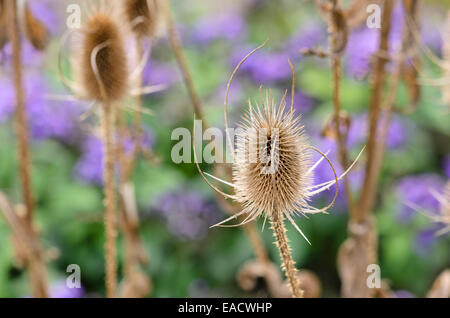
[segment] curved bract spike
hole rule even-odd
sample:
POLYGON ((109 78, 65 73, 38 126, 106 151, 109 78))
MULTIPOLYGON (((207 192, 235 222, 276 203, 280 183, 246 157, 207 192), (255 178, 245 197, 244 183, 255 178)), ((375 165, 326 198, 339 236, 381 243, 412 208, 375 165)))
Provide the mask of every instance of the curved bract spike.
POLYGON ((204 174, 212 178, 229 186, 234 188, 236 187, 235 185, 231 183, 221 179, 210 174, 206 172, 204 172, 204 174))
POLYGON ((287 213, 285 214, 287 218, 294 227, 302 236, 310 245, 312 245, 311 243, 306 236, 301 230, 295 222, 292 217, 289 213, 287 213))
POLYGON ((153 85, 136 88, 132 89, 130 92, 131 96, 146 95, 151 94, 162 91, 168 88, 166 84, 159 84, 157 85, 153 85))
POLYGON ((337 198, 339 189, 338 178, 335 169, 333 165, 327 156, 327 155, 318 149, 312 146, 309 146, 311 149, 319 153, 320 155, 326 159, 330 166, 333 172, 335 178, 336 188, 334 197, 331 203, 327 206, 321 209, 319 209, 318 208, 317 213, 326 211, 333 206, 337 198))
POLYGON ((192 143, 193 149, 194 161, 199 172, 204 181, 214 190, 218 193, 222 195, 227 198, 234 199, 236 199, 236 197, 225 193, 210 183, 208 179, 205 176, 199 165, 197 158, 195 142, 196 131, 195 126, 195 121, 196 117, 194 112, 194 121, 193 130, 192 143))
POLYGON ((90 57, 90 59, 92 70, 98 85, 99 85, 101 95, 103 100, 108 100, 108 98, 104 84, 101 78, 97 63, 96 62, 97 55, 101 50, 105 48, 109 45, 110 41, 109 40, 104 42, 97 45, 92 51, 90 57))
MULTIPOLYGON (((328 189, 333 185, 336 183, 336 180, 326 182, 316 185, 306 188, 306 190, 311 190, 317 188, 321 188, 309 193, 309 195, 313 195, 321 192, 328 189)), ((357 157, 345 172, 343 173, 338 177, 337 181, 339 181, 348 174, 353 167, 354 167, 364 151, 366 147, 365 145, 360 152, 357 157)))
POLYGON ((152 50, 152 43, 150 39, 149 42, 150 40, 148 47, 145 51, 140 60, 136 68, 130 75, 130 79, 133 80, 137 79, 142 74, 144 69, 148 62, 150 58, 152 50))
POLYGON ((227 139, 231 150, 233 154, 233 159, 235 158, 234 147, 230 137, 228 119, 228 100, 229 92, 231 85, 233 79, 236 74, 243 63, 253 54, 260 49, 265 46, 268 41, 268 38, 264 43, 259 46, 246 55, 238 64, 235 68, 231 75, 227 85, 224 103, 224 117, 226 132, 227 139))
POLYGON ((61 81, 64 87, 72 94, 80 98, 83 98, 81 92, 82 91, 80 87, 75 84, 77 83, 72 82, 64 76, 62 69, 62 54, 63 48, 65 44, 72 34, 80 30, 74 29, 68 29, 63 35, 59 44, 58 51, 57 64, 58 74, 61 81))

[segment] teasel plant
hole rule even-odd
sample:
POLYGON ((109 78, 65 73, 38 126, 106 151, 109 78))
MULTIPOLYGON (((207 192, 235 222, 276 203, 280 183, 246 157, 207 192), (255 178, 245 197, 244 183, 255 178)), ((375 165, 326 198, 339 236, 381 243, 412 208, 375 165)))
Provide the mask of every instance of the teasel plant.
MULTIPOLYGON (((139 234, 139 216, 132 177, 136 163, 140 154, 144 156, 152 162, 156 161, 155 156, 141 147, 143 135, 142 126, 142 99, 139 94, 134 100, 137 111, 133 112, 132 130, 131 134, 134 145, 130 155, 125 151, 124 144, 128 135, 126 112, 122 111, 118 116, 117 120, 119 141, 117 147, 118 160, 120 167, 120 195, 121 225, 124 241, 124 249, 123 280, 121 284, 120 293, 121 297, 144 297, 150 294, 152 287, 151 278, 142 270, 142 266, 148 263, 149 259, 144 249, 139 234)), ((136 78, 134 79, 136 87, 142 87, 142 70, 150 57, 152 43, 160 34, 163 29, 164 5, 161 0, 128 0, 122 3, 125 16, 136 41, 136 61, 143 63, 137 66, 136 78), (144 51, 145 44, 150 48, 144 51)))
POLYGON ((1 0, 0 5, 0 44, 1 48, 8 40, 12 48, 12 75, 16 96, 16 104, 14 125, 17 138, 17 158, 23 198, 23 204, 14 205, 4 193, 0 193, 0 209, 12 230, 12 241, 18 263, 26 267, 28 271, 32 297, 48 297, 47 273, 45 265, 46 259, 46 254, 39 242, 39 232, 36 227, 34 220, 35 199, 32 187, 31 162, 31 154, 29 140, 28 116, 23 79, 22 52, 22 34, 37 50, 43 50, 47 44, 48 33, 44 25, 31 12, 26 1, 19 1, 13 0, 9 1, 1 0))
MULTIPOLYGON (((165 4, 162 19, 165 19, 165 25, 170 43, 185 86, 195 114, 202 122, 203 128, 208 129, 208 124, 205 115, 204 106, 195 86, 191 70, 185 55, 183 47, 176 29, 174 16, 170 4, 170 0, 162 0, 165 4)), ((270 266, 271 263, 263 241, 256 228, 255 224, 249 223, 243 227, 246 235, 252 247, 255 256, 258 261, 265 266, 270 266)), ((242 208, 237 202, 228 202, 221 196, 217 194, 217 200, 222 209, 229 214, 233 214, 242 208)), ((220 164, 215 163, 214 170, 217 174, 225 174, 231 176, 231 170, 220 164)), ((270 280, 269 271, 263 276, 268 284, 270 280)))
MULTIPOLYGON (((372 213, 377 188, 378 178, 383 159, 387 135, 393 112, 408 113, 414 111, 420 96, 420 87, 418 83, 418 75, 420 71, 420 66, 418 60, 418 46, 409 27, 411 23, 418 24, 418 0, 404 0, 402 3, 407 16, 404 23, 402 41, 400 49, 391 56, 388 41, 390 30, 392 9, 394 4, 393 0, 384 0, 376 3, 383 6, 383 14, 381 23, 379 48, 373 58, 371 87, 372 95, 370 101, 367 147, 368 148, 364 182, 361 194, 358 200, 354 199, 347 180, 344 180, 350 218, 348 227, 350 236, 342 245, 338 254, 338 267, 342 283, 342 297, 371 297, 382 294, 389 294, 388 286, 383 286, 383 291, 371 290, 365 284, 366 271, 367 265, 377 262, 377 235, 372 213), (407 107, 400 108, 395 105, 398 86, 403 79, 407 87, 410 101, 407 107), (389 78, 389 92, 385 95, 384 88, 388 75, 386 71, 387 62, 392 62, 392 72, 389 78)), ((330 58, 332 71, 334 116, 325 131, 336 140, 339 160, 344 170, 348 164, 346 142, 346 137, 351 124, 351 117, 341 111, 340 91, 341 67, 341 57, 345 54, 346 42, 349 32, 363 22, 365 18, 351 19, 355 16, 368 17, 356 9, 364 9, 368 1, 356 0, 346 9, 342 8, 340 2, 335 0, 322 1, 317 0, 318 8, 329 24, 329 52, 315 49, 303 50, 307 54, 330 58)))
POLYGON ((265 45, 264 43, 245 56, 235 68, 228 82, 224 104, 224 118, 228 145, 233 155, 232 174, 232 183, 202 171, 198 163, 195 142, 195 124, 193 134, 193 145, 194 159, 198 170, 203 179, 211 188, 224 197, 238 202, 242 207, 241 211, 222 221, 213 226, 230 227, 246 225, 263 215, 265 221, 269 219, 282 260, 282 267, 288 279, 291 296, 298 298, 303 296, 303 292, 295 264, 292 257, 284 223, 285 218, 289 221, 305 240, 310 243, 305 235, 294 221, 294 216, 311 214, 324 213, 333 206, 338 194, 338 181, 343 178, 356 163, 361 155, 362 151, 348 169, 338 177, 331 162, 325 153, 310 145, 308 139, 300 122, 300 116, 295 115, 294 108, 294 101, 295 73, 292 65, 289 61, 293 74, 290 109, 286 110, 286 92, 277 106, 271 94, 267 89, 264 98, 261 87, 260 101, 253 104, 249 100, 249 110, 242 118, 238 131, 236 131, 237 147, 234 147, 234 139, 231 139, 228 122, 228 94, 233 79, 241 66, 252 54, 265 45), (335 179, 321 184, 312 185, 314 170, 323 159, 327 161, 333 171, 335 179), (313 196, 328 189, 336 184, 335 194, 331 203, 326 207, 319 209, 311 206, 309 202, 313 196), (210 182, 208 177, 231 187, 234 194, 225 193, 210 182), (317 152, 323 157, 314 165, 311 161, 311 151, 317 152), (235 225, 224 224, 242 216, 246 217, 243 221, 235 225))
POLYGON ((100 125, 102 133, 104 159, 103 164, 103 172, 104 202, 105 212, 104 216, 106 241, 105 248, 106 297, 117 297, 117 249, 116 245, 117 231, 117 196, 116 189, 117 181, 114 173, 117 156, 116 136, 117 132, 117 114, 119 110, 138 111, 146 113, 143 109, 138 109, 127 104, 127 98, 159 91, 165 86, 151 86, 145 87, 133 85, 133 81, 142 71, 144 62, 140 61, 134 72, 130 67, 130 62, 125 51, 125 36, 131 33, 131 29, 127 28, 126 18, 122 7, 118 1, 109 1, 107 6, 105 1, 85 4, 88 18, 84 23, 81 29, 67 30, 63 36, 60 46, 58 57, 58 68, 61 80, 72 95, 65 98, 91 101, 91 106, 86 115, 99 111, 100 125), (65 77, 62 71, 62 55, 63 47, 70 37, 74 35, 72 63, 74 67, 74 80, 65 77))

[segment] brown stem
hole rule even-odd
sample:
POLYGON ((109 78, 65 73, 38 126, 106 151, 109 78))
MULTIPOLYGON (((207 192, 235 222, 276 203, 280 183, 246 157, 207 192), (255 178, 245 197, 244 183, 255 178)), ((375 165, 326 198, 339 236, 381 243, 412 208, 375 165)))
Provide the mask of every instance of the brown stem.
MULTIPOLYGON (((377 175, 376 163, 377 149, 377 130, 383 94, 384 81, 386 73, 385 66, 389 60, 382 54, 375 55, 372 90, 372 94, 370 102, 369 129, 367 147, 367 161, 365 171, 364 181, 359 206, 360 208, 356 217, 356 221, 361 222, 367 219, 370 214, 373 207, 376 193, 377 175)), ((389 46, 388 41, 391 25, 391 16, 393 5, 393 0, 385 0, 384 5, 380 37, 379 52, 388 52, 389 46)))
POLYGON ((19 30, 19 25, 17 17, 17 1, 9 1, 5 4, 9 7, 8 20, 8 30, 9 38, 13 51, 13 77, 16 93, 16 102, 15 128, 18 139, 18 153, 20 176, 22 186, 22 190, 26 207, 26 218, 29 223, 31 223, 34 207, 34 202, 31 181, 29 144, 28 137, 28 130, 27 113, 25 105, 25 97, 22 79, 21 45, 19 30))
MULTIPOLYGON (((5 3, 6 7, 8 26, 8 37, 13 49, 13 77, 16 93, 16 102, 15 129, 18 140, 18 144, 17 151, 19 163, 19 171, 26 210, 25 217, 22 224, 28 238, 28 242, 33 241, 37 239, 37 233, 33 230, 34 198, 32 188, 29 144, 28 135, 28 131, 27 112, 25 104, 25 97, 22 79, 21 43, 20 39, 19 24, 17 14, 17 1, 9 1, 5 3)), ((39 247, 38 249, 31 249, 31 252, 27 254, 27 265, 30 277, 32 293, 34 297, 48 297, 47 289, 46 272, 39 247)))
POLYGON ((281 212, 273 211, 271 215, 271 223, 274 234, 276 238, 276 243, 279 249, 283 265, 282 267, 286 274, 290 287, 291 292, 293 297, 298 298, 303 297, 303 291, 300 287, 300 283, 295 266, 295 262, 293 260, 291 255, 287 237, 286 232, 283 221, 283 215, 281 212))
MULTIPOLYGON (((188 91, 189 96, 196 115, 203 122, 203 126, 206 127, 207 125, 205 118, 201 101, 196 91, 190 70, 182 47, 174 25, 172 13, 169 6, 168 13, 168 25, 169 39, 177 61, 179 67, 183 77, 183 80, 188 91)), ((171 2, 168 0, 168 5, 171 2)))
POLYGON ((106 266, 106 289, 107 297, 110 298, 115 297, 115 295, 117 284, 117 262, 116 258, 117 254, 116 247, 116 212, 115 203, 116 205, 114 178, 114 147, 113 143, 114 129, 115 124, 114 119, 114 111, 109 103, 106 101, 102 108, 102 117, 101 115, 103 134, 103 172, 104 190, 105 198, 104 203, 106 211, 104 216, 106 241, 105 246, 106 266))
MULTIPOLYGON (((348 168, 348 153, 346 145, 346 140, 341 131, 341 108, 340 91, 341 69, 341 59, 342 55, 339 51, 343 51, 345 47, 340 47, 343 45, 339 40, 339 34, 348 32, 340 29, 348 27, 345 25, 341 25, 342 22, 337 20, 338 14, 333 11, 341 10, 336 6, 338 5, 336 0, 332 1, 332 2, 333 15, 332 13, 330 21, 331 32, 330 41, 332 65, 333 87, 334 124, 336 140, 337 141, 338 155, 339 161, 344 171, 348 168)), ((347 175, 345 176, 343 182, 347 198, 350 215, 354 215, 355 211, 354 202, 347 175)))

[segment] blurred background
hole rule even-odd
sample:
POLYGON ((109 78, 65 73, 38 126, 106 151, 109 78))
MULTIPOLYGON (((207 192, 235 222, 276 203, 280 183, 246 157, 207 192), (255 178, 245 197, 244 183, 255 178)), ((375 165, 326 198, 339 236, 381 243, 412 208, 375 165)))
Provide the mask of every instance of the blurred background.
MULTIPOLYGON (((150 155, 140 158, 133 176, 140 216, 143 246, 149 261, 142 269, 153 281, 152 297, 243 297, 261 295, 262 285, 249 292, 240 288, 236 276, 244 263, 254 258, 253 251, 242 228, 208 228, 226 216, 193 164, 176 164, 171 161, 172 131, 178 127, 192 128, 192 108, 167 39, 164 35, 153 43, 151 58, 144 72, 145 85, 166 84, 168 89, 144 97, 143 102, 155 115, 143 115, 145 137, 142 145, 150 155)), ((43 21, 53 36, 45 52, 37 52, 27 41, 23 41, 24 78, 32 139, 33 184, 37 201, 37 221, 42 243, 52 256, 48 264, 51 293, 53 297, 91 297, 104 295, 104 234, 102 214, 101 142, 90 119, 80 121, 80 117, 87 109, 87 103, 52 100, 47 95, 67 93, 60 82, 56 64, 59 41, 66 28, 66 5, 77 1, 29 0, 33 13, 43 21), (78 264, 81 269, 82 290, 64 288, 68 264, 78 264)), ((182 0, 172 2, 176 24, 209 124, 216 127, 223 127, 223 102, 227 80, 235 66, 244 55, 269 37, 269 43, 243 65, 230 90, 230 122, 235 125, 246 108, 248 98, 257 98, 259 85, 271 88, 276 100, 290 87, 291 75, 288 58, 293 62, 297 73, 295 109, 302 114, 306 132, 315 146, 330 153, 332 161, 337 163, 334 141, 322 136, 321 132, 332 115, 330 61, 299 54, 302 48, 327 47, 327 26, 312 1, 288 0, 232 0, 228 1, 182 0)), ((404 202, 412 202, 432 213, 439 212, 439 203, 430 194, 430 189, 441 191, 450 174, 450 116, 438 87, 424 86, 417 110, 409 115, 395 115, 388 137, 388 149, 383 166, 375 213, 379 234, 379 260, 382 277, 387 279, 399 297, 423 297, 439 273, 450 264, 450 239, 448 234, 437 237, 434 233, 442 228, 407 206, 404 202)), ((298 268, 311 270, 320 278, 324 297, 339 297, 340 283, 336 267, 337 250, 347 236, 348 215, 343 194, 329 214, 295 219, 313 245, 308 245, 291 226, 287 225, 293 255, 298 268)), ((344 77, 342 83, 342 107, 351 115, 352 123, 348 144, 354 157, 359 151, 366 138, 366 120, 370 93, 368 77, 371 56, 378 47, 378 31, 363 27, 352 32, 344 58, 344 77)), ((11 46, 7 43, 0 53, 0 187, 15 203, 21 200, 12 120, 15 96, 8 65, 11 61, 11 46)), ((30 295, 26 273, 18 266, 11 241, 11 230, 0 216, 0 297, 25 297, 30 295)), ((421 13, 423 41, 435 55, 441 56, 443 24, 450 6, 449 1, 427 1, 421 13)), ((401 7, 397 5, 394 14, 392 33, 389 40, 392 47, 400 43, 404 17, 401 7)), ((279 255, 268 227, 261 233, 262 219, 257 226, 272 261, 279 265, 279 255)), ((422 63, 423 72, 434 78, 443 77, 439 68, 424 56, 422 63)), ((362 181, 362 165, 349 174, 353 191, 358 192, 362 181)), ((315 182, 320 183, 334 178, 324 163, 316 171, 315 182)), ((313 200, 314 206, 322 206, 331 200, 334 193, 332 189, 313 200)), ((397 105, 409 104, 406 89, 401 86, 397 105)), ((123 256, 123 242, 119 236, 119 254, 123 256)), ((210 172, 212 167, 205 164, 202 168, 210 172)))

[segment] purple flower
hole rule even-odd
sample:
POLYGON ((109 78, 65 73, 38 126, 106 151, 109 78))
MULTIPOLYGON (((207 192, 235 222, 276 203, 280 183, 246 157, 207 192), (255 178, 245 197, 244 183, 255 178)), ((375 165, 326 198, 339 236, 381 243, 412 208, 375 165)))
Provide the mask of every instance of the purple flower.
POLYGON ((406 290, 398 290, 393 292, 395 298, 416 298, 416 296, 410 292, 406 290))
MULTIPOLYGON (((294 103, 294 109, 301 114, 304 114, 309 112, 314 105, 315 104, 315 100, 311 97, 301 91, 297 90, 296 92, 295 90, 294 103)), ((290 107, 291 99, 291 94, 289 93, 286 97, 286 103, 287 107, 290 107)))
MULTIPOLYGON (((379 44, 379 29, 363 27, 352 32, 349 37, 347 47, 347 59, 346 64, 348 74, 359 79, 364 78, 370 70, 371 66, 371 59, 373 54, 378 50, 379 44)), ((404 10, 402 4, 398 3, 394 8, 392 13, 391 26, 389 37, 389 50, 391 53, 397 51, 401 45, 404 22, 404 10)))
POLYGON ((301 57, 300 51, 303 49, 312 48, 317 46, 322 43, 326 36, 326 26, 322 24, 318 23, 312 23, 304 27, 288 41, 287 48, 286 49, 293 60, 297 59, 301 57))
POLYGON ((177 70, 171 65, 167 63, 163 63, 155 60, 151 60, 145 67, 143 73, 143 79, 144 85, 158 85, 162 84, 167 85, 171 85, 178 81, 179 79, 177 70))
POLYGON ((420 230, 416 235, 414 241, 414 251, 419 255, 424 256, 438 241, 441 237, 436 236, 436 232, 437 232, 443 229, 445 225, 440 223, 433 223, 430 227, 420 230))
POLYGON ((208 201, 200 194, 189 190, 177 190, 166 194, 161 197, 157 204, 157 209, 159 213, 164 219, 170 232, 179 239, 183 241, 190 240, 200 240, 205 238, 209 227, 219 221, 220 214, 217 211, 217 207, 212 203, 208 201))
POLYGON ((205 45, 210 43, 218 39, 225 39, 229 41, 235 41, 242 38, 246 32, 246 26, 243 18, 235 14, 225 14, 212 17, 207 17, 201 20, 197 24, 194 28, 192 36, 193 41, 198 44, 205 45))
POLYGON ((52 285, 50 288, 50 297, 53 298, 82 298, 85 296, 85 292, 83 288, 69 288, 66 283, 66 281, 61 281, 52 285))
MULTIPOLYGON (((58 102, 46 99, 45 95, 49 90, 47 80, 37 73, 29 73, 24 78, 25 101, 30 125, 31 135, 33 139, 38 140, 53 138, 69 142, 73 141, 79 127, 77 120, 82 112, 82 108, 73 102, 58 102)), ((11 81, 3 79, 0 102, 0 122, 9 119, 14 111, 16 100, 15 89, 11 81)))
MULTIPOLYGON (((82 145, 82 154, 75 166, 74 173, 77 179, 95 185, 102 185, 103 183, 102 173, 103 153, 103 143, 101 139, 90 134, 84 141, 82 145)), ((141 147, 145 149, 154 147, 155 142, 153 134, 149 127, 143 127, 143 133, 141 143, 141 147)), ((129 135, 125 137, 124 148, 127 154, 131 154, 134 149, 135 144, 131 136, 129 135)))
POLYGON ((47 29, 51 34, 55 34, 58 30, 58 25, 60 21, 59 20, 51 8, 55 5, 52 0, 41 0, 39 1, 28 1, 29 7, 34 16, 45 25, 47 29))
MULTIPOLYGON (((256 83, 271 84, 290 78, 291 74, 291 70, 288 63, 288 54, 276 52, 258 51, 251 56, 241 67, 241 71, 248 73, 256 83)), ((238 48, 232 55, 230 62, 233 68, 235 67, 243 57, 252 50, 247 47, 238 48)))
POLYGON ((446 157, 444 161, 444 172, 446 177, 450 179, 450 155, 446 157))
POLYGON ((430 190, 440 191, 444 185, 444 181, 438 175, 432 174, 420 174, 422 175, 417 175, 405 177, 398 182, 397 187, 397 192, 400 200, 398 214, 397 216, 399 221, 403 222, 407 222, 411 220, 415 213, 414 209, 408 206, 408 202, 420 207, 425 210, 436 213, 439 209, 439 201, 431 195, 430 190))
MULTIPOLYGON (((397 116, 394 116, 391 121, 387 137, 386 144, 389 149, 397 149, 403 147, 408 141, 406 128, 401 118, 397 116)), ((355 146, 361 143, 366 139, 367 133, 367 114, 363 114, 354 117, 349 131, 348 138, 348 143, 349 147, 355 146)), ((383 115, 381 117, 380 123, 384 121, 383 115)))
POLYGON ((347 57, 346 66, 348 75, 360 79, 365 77, 369 73, 371 66, 371 57, 378 47, 378 30, 376 29, 362 28, 364 29, 359 29, 351 33, 348 40, 347 49, 347 57))
POLYGON ((82 154, 74 169, 76 177, 81 180, 93 184, 98 185, 102 185, 103 181, 102 176, 103 148, 102 150, 103 144, 100 138, 94 136, 90 136, 83 142, 82 149, 82 154))

